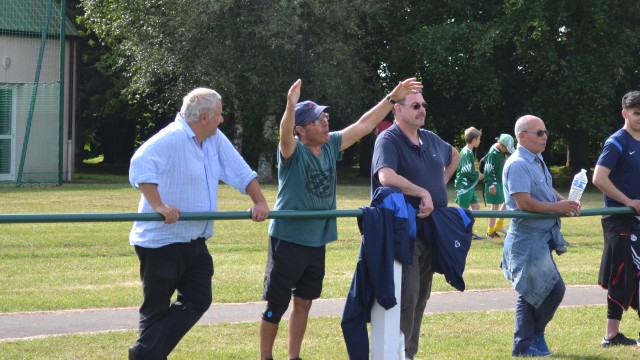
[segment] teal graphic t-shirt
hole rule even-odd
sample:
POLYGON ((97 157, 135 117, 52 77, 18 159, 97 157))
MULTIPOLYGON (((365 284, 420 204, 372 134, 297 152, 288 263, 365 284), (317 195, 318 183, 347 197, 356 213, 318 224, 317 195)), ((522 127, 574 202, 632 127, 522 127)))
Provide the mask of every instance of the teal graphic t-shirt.
MULTIPOLYGON (((331 132, 329 141, 322 146, 322 152, 320 156, 316 156, 310 149, 298 141, 292 157, 286 162, 282 160, 280 152, 278 152, 278 175, 279 185, 274 210, 278 211, 291 210, 336 210, 336 185, 337 181, 336 164, 340 151, 342 137, 341 132, 331 132)), ((285 241, 307 246, 319 247, 337 239, 337 224, 335 218, 318 218, 314 219, 272 219, 269 228, 270 235, 285 241)))

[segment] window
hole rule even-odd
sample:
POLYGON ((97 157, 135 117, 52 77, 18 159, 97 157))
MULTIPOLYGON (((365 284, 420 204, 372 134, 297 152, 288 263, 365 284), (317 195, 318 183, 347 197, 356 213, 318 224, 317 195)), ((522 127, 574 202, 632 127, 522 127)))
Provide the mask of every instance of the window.
POLYGON ((0 88, 0 180, 14 180, 13 178, 15 138, 14 123, 14 101, 12 89, 0 88))

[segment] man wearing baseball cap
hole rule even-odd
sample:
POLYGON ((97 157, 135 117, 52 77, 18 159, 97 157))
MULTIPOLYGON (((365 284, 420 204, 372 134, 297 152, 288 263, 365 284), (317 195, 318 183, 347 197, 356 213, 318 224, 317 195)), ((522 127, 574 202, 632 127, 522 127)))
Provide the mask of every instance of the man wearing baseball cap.
MULTIPOLYGON (((506 157, 515 151, 515 146, 514 138, 508 134, 502 134, 496 138, 496 143, 492 145, 485 158, 484 176, 485 194, 486 202, 491 205, 491 210, 506 209, 503 191, 502 176, 502 172, 506 157)), ((487 232, 487 238, 500 238, 499 232, 506 233, 503 227, 503 219, 489 218, 487 232)))
MULTIPOLYGON (((298 103, 301 87, 301 80, 297 80, 288 91, 286 108, 280 124, 278 155, 278 177, 279 185, 274 210, 336 210, 336 162, 341 152, 369 133, 380 123, 393 107, 396 101, 422 88, 422 84, 413 77, 399 83, 388 96, 380 101, 357 121, 340 131, 329 132, 329 116, 326 112, 327 107, 309 100, 298 103)), ((325 244, 337 240, 337 226, 335 218, 316 218, 312 219, 272 219, 269 228, 270 241, 264 285, 264 300, 268 301, 260 322, 260 359, 271 359, 279 323, 293 296, 293 304, 289 319, 288 359, 299 359, 312 301, 320 297, 325 270, 325 244)))

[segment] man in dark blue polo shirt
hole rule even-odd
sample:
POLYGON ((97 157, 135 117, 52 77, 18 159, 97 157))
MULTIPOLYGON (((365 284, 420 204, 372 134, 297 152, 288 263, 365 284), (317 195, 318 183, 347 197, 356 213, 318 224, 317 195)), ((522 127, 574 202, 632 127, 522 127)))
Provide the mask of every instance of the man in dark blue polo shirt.
MULTIPOLYGON (((399 188, 405 196, 406 200, 414 207, 419 218, 427 218, 435 208, 447 206, 448 202, 446 184, 455 172, 460 158, 459 152, 434 133, 421 128, 425 123, 427 105, 421 93, 415 91, 394 104, 393 111, 395 118, 394 124, 376 138, 372 166, 372 195, 378 187, 387 186, 399 188)), ((430 296, 433 273, 432 266, 432 249, 428 247, 419 228, 414 247, 413 265, 403 266, 400 327, 405 337, 405 357, 412 360, 417 352, 421 323, 427 301, 430 296)))

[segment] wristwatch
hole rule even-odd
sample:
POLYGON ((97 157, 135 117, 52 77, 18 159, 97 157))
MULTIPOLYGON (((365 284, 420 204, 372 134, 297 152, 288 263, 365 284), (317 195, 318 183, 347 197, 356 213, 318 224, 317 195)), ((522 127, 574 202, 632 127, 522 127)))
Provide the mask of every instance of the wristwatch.
POLYGON ((391 97, 391 95, 388 95, 386 98, 386 100, 392 104, 396 104, 397 102, 396 100, 391 97))

